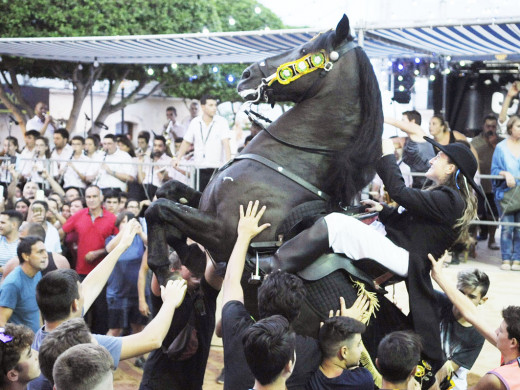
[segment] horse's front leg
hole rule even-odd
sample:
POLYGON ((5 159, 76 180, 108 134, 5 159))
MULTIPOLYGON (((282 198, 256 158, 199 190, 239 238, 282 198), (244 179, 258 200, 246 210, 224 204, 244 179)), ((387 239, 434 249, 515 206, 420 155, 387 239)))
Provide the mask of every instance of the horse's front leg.
POLYGON ((214 217, 204 213, 195 208, 187 206, 165 199, 158 199, 150 205, 145 215, 148 229, 148 265, 157 276, 159 281, 163 285, 171 276, 169 260, 169 250, 168 246, 172 246, 179 256, 182 262, 195 276, 200 276, 204 273, 206 262, 206 256, 196 244, 186 245, 186 237, 190 238, 208 249, 219 247, 222 239, 223 230, 219 221, 214 217))

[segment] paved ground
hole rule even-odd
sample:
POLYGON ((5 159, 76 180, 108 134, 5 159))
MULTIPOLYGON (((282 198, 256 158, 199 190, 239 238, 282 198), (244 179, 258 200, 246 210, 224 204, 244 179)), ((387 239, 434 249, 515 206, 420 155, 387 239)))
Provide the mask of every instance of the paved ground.
MULTIPOLYGON (((446 271, 455 284, 457 272, 466 268, 480 268, 490 276, 491 284, 488 294, 489 299, 484 305, 480 307, 480 311, 489 325, 496 328, 501 320, 501 311, 506 305, 520 305, 520 272, 504 271, 499 270, 500 262, 500 251, 493 251, 488 249, 486 244, 481 242, 477 245, 476 258, 471 258, 459 265, 448 267, 446 271)), ((206 373, 204 389, 211 390, 219 390, 223 387, 215 382, 223 365, 223 354, 221 341, 215 337, 214 338, 206 373)), ((120 362, 119 367, 115 374, 115 390, 131 390, 138 389, 142 371, 133 366, 133 361, 120 362)), ((469 378, 470 384, 474 382, 489 370, 499 365, 500 353, 486 341, 483 349, 470 374, 469 378)), ((389 289, 389 293, 395 296, 396 303, 407 313, 408 309, 408 299, 404 283, 401 283, 389 289)))

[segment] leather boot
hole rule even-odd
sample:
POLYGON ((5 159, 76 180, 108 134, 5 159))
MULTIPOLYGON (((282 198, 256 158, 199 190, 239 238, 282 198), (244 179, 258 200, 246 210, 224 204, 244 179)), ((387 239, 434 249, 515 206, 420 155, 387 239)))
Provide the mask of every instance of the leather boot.
POLYGON ((296 273, 305 268, 325 253, 329 251, 329 246, 328 229, 324 218, 320 218, 314 225, 300 233, 282 245, 273 256, 260 258, 259 268, 266 273, 279 269, 291 273, 296 273))

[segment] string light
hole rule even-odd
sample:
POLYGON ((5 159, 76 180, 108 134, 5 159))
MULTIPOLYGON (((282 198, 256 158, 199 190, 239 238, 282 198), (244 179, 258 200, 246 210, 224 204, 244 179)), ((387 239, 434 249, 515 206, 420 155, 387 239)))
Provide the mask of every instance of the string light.
POLYGON ((235 81, 235 79, 233 75, 231 74, 230 73, 227 77, 227 82, 231 84, 235 81))
POLYGON ((165 73, 169 72, 168 71, 168 67, 166 66, 164 66, 163 71, 165 73))
POLYGON ((178 67, 177 63, 172 63, 171 66, 172 69, 175 70, 178 68, 178 67))
POLYGON ((256 6, 254 10, 254 11, 256 14, 260 14, 262 11, 262 9, 258 6, 256 6))
POLYGON ((237 23, 236 22, 234 18, 230 16, 228 21, 229 25, 233 26, 237 23))
POLYGON ((154 75, 154 71, 151 67, 147 69, 147 74, 150 76, 154 75))
POLYGON ((209 34, 210 31, 209 30, 207 27, 205 27, 202 29, 202 33, 205 34, 209 34))
POLYGON ((212 68, 212 72, 214 73, 218 73, 219 72, 219 68, 217 66, 213 66, 212 68))

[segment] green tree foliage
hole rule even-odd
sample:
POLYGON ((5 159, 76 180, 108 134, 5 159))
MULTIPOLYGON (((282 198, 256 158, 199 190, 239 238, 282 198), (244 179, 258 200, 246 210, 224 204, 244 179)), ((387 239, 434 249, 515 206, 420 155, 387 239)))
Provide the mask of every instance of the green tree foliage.
MULTIPOLYGON (((260 30, 268 27, 272 29, 284 28, 281 21, 270 11, 253 0, 130 0, 30 0, 0 1, 0 37, 57 37, 193 33, 200 32, 205 28, 212 32, 220 31, 260 30), (260 14, 255 13, 256 6, 261 8, 260 14), (229 22, 232 17, 234 24, 229 22)), ((144 65, 116 65, 102 64, 95 69, 92 64, 83 64, 15 58, 6 58, 0 65, 2 81, 15 91, 19 89, 15 75, 20 74, 36 77, 60 78, 71 81, 74 87, 74 101, 67 127, 73 131, 82 104, 95 80, 109 80, 109 91, 103 108, 96 120, 102 121, 109 115, 125 106, 146 97, 160 88, 172 96, 197 98, 206 93, 216 94, 222 100, 237 100, 236 83, 247 64, 179 65, 175 70, 167 64, 154 67, 155 71, 153 76, 148 75, 144 65), (115 93, 124 79, 138 80, 138 87, 129 93, 123 102, 119 102, 115 93), (149 81, 158 81, 157 85, 144 96, 138 94, 149 81), (234 82, 228 82, 228 75, 233 75, 234 82), (213 72, 214 66, 218 66, 219 72, 213 72), (168 72, 163 72, 164 66, 168 66, 168 72)), ((6 101, 5 92, 0 85, 0 98, 23 124, 33 114, 32 109, 17 95, 27 113, 26 116, 10 102, 6 101)))
MULTIPOLYGON (((207 93, 217 96, 222 101, 234 101, 241 100, 236 91, 237 83, 243 71, 249 64, 216 64, 192 65, 179 65, 173 73, 170 68, 166 77, 167 83, 163 89, 168 95, 189 98, 198 98, 203 94, 207 93), (233 81, 228 80, 229 76, 233 77, 233 81), (214 71, 215 66, 219 71, 214 71)), ((267 28, 273 30, 285 28, 283 23, 272 11, 264 7, 254 0, 216 0, 212 2, 221 27, 213 30, 208 24, 207 28, 211 31, 250 31, 263 30, 267 28), (258 7, 261 11, 258 15, 254 9, 258 7), (230 19, 234 20, 234 24, 230 23, 230 19)))

